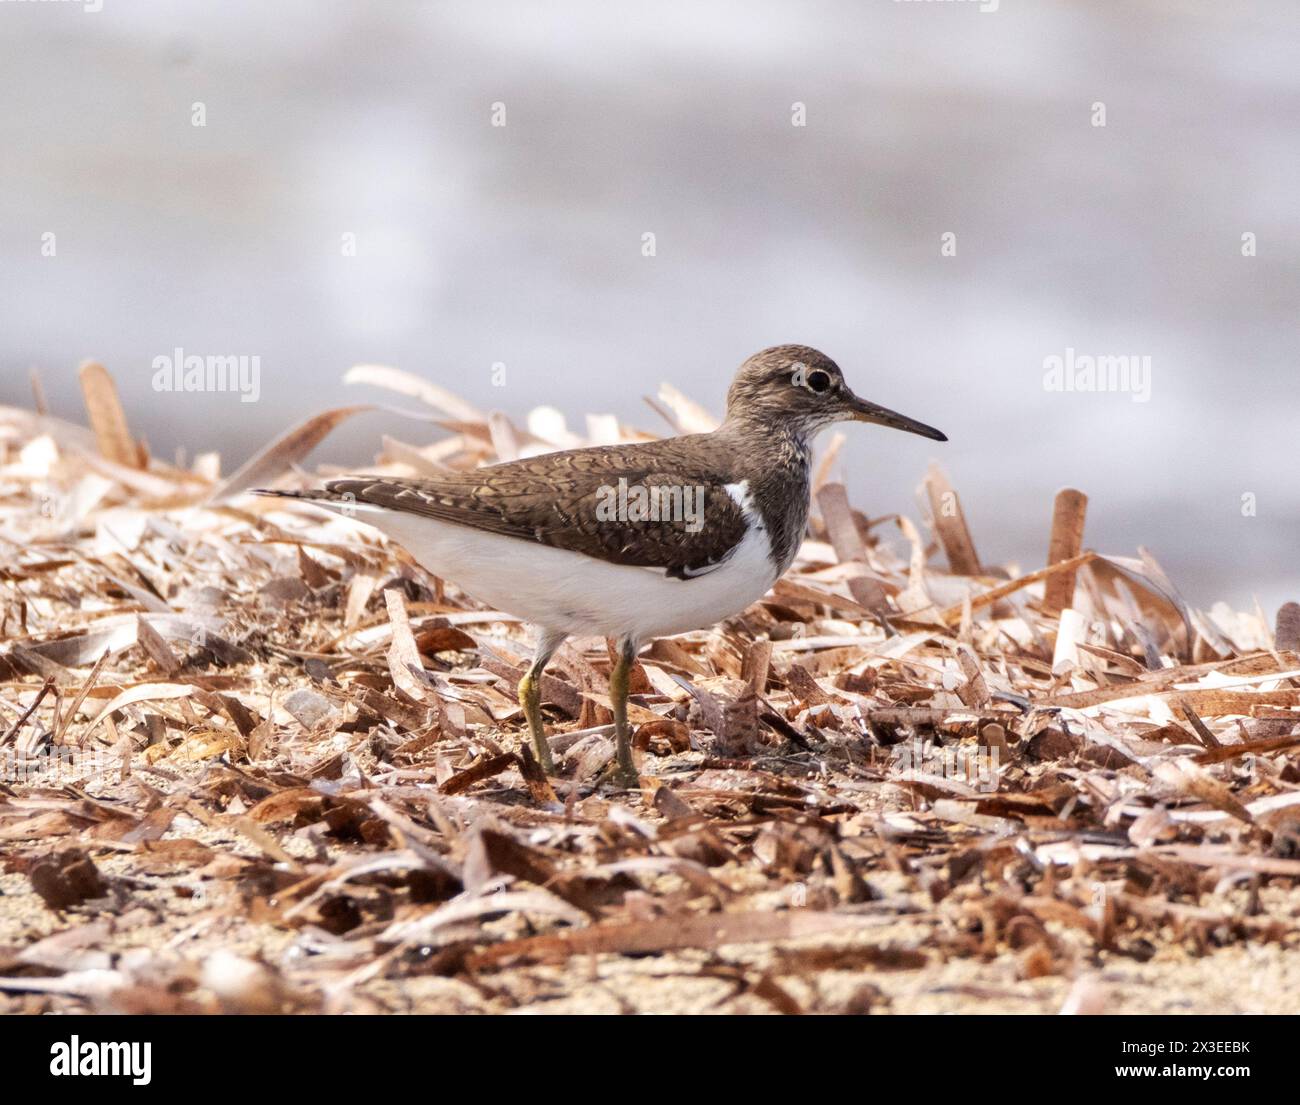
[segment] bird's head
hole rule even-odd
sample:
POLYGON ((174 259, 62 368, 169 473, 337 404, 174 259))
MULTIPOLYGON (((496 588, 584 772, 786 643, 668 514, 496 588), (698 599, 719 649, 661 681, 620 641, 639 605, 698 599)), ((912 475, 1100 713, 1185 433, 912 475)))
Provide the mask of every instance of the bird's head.
POLYGON ((830 424, 843 421, 872 422, 946 442, 946 435, 934 428, 858 397, 848 386, 837 363, 811 347, 791 344, 772 347, 753 355, 740 366, 727 395, 727 422, 735 424, 757 423, 783 427, 805 437, 830 424))

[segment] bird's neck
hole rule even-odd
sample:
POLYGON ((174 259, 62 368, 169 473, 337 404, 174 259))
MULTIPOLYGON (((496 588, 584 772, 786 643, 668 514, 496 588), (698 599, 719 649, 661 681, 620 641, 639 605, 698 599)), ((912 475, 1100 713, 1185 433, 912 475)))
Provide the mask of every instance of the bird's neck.
POLYGON ((772 558, 779 572, 783 572, 792 561, 802 540, 807 523, 811 474, 811 440, 807 432, 785 420, 730 415, 715 433, 732 453, 736 469, 748 483, 754 503, 761 514, 772 543, 772 558))
POLYGON ((786 418, 747 412, 729 413, 717 431, 719 437, 735 446, 740 456, 753 459, 750 463, 768 469, 778 469, 807 481, 811 463, 811 434, 808 429, 786 418))

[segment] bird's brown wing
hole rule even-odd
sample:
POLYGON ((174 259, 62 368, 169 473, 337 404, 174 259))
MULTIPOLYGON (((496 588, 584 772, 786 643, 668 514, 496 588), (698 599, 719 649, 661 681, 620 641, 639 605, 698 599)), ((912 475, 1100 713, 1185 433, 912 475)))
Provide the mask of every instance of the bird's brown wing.
POLYGON ((750 524, 726 487, 731 457, 683 453, 675 440, 640 445, 599 447, 546 455, 428 479, 407 479, 357 476, 328 482, 323 496, 335 501, 354 501, 407 512, 590 555, 614 563, 660 569, 681 579, 703 574, 724 561, 741 540, 750 524))

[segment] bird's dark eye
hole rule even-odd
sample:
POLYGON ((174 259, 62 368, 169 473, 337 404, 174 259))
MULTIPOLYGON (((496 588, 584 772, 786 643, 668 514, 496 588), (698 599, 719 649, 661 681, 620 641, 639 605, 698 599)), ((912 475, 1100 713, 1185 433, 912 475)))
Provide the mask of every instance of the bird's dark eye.
POLYGON ((807 375, 807 384, 810 389, 817 393, 822 393, 828 390, 831 385, 831 378, 827 372, 820 370, 815 370, 807 375))

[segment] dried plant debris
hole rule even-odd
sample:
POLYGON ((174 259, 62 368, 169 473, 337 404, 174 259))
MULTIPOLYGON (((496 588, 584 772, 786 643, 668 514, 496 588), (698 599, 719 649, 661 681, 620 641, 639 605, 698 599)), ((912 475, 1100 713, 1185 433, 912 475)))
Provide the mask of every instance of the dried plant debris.
MULTIPOLYGON (((513 690, 529 651, 517 619, 478 605, 368 529, 291 502, 243 495, 252 483, 304 484, 306 454, 357 406, 325 412, 291 429, 227 478, 212 453, 185 467, 165 464, 133 437, 109 372, 94 364, 82 369, 89 429, 19 409, 0 410, 0 1009, 31 1012, 510 1011, 888 1012, 893 1011, 1300 1011, 1300 894, 1300 608, 1288 603, 1271 626, 1260 612, 1190 609, 1150 553, 1109 557, 1084 546, 1084 514, 1106 509, 1072 489, 1042 504, 1044 567, 986 565, 950 479, 936 467, 923 477, 916 520, 850 498, 821 463, 813 522, 796 565, 763 601, 718 627, 646 646, 630 682, 640 789, 612 790, 608 643, 569 642, 541 682, 557 776, 539 770, 513 690)), ((415 476, 558 448, 649 438, 603 415, 575 433, 549 408, 516 425, 398 370, 364 366, 348 378, 427 411, 419 441, 386 439, 372 471, 415 476)), ((650 404, 678 430, 709 424, 707 411, 668 386, 650 404)))

